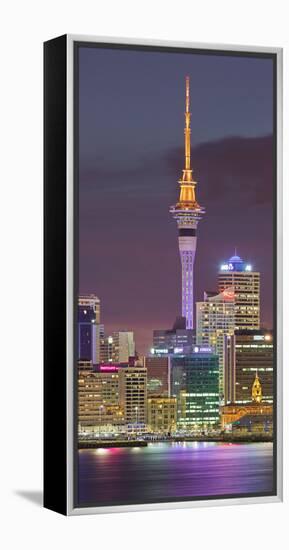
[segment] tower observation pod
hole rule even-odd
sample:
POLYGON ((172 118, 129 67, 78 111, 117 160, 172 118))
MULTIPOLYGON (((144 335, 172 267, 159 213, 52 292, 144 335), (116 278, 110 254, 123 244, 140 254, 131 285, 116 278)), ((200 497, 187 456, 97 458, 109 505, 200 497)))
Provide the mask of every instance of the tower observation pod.
POLYGON ((194 262, 197 243, 197 228, 198 222, 202 219, 205 209, 199 205, 196 199, 195 187, 197 182, 193 178, 193 171, 191 167, 191 135, 190 120, 191 116, 190 109, 190 83, 188 75, 186 81, 185 116, 185 126, 184 130, 185 142, 185 168, 183 169, 181 179, 179 180, 180 188, 179 201, 170 208, 170 212, 177 221, 179 250, 181 262, 182 276, 182 316, 186 318, 186 328, 191 330, 194 326, 194 262))

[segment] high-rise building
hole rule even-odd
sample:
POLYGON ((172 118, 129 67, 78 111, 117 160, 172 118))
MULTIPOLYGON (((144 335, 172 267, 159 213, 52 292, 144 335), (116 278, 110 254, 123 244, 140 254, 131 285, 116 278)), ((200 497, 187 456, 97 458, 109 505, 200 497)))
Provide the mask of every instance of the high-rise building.
POLYGON ((119 331, 117 332, 113 332, 112 337, 112 362, 124 363, 128 362, 130 357, 135 357, 135 350, 134 333, 130 331, 119 331))
POLYGON ((211 347, 214 352, 219 358, 219 382, 220 402, 223 403, 224 399, 224 364, 225 342, 225 336, 233 335, 235 327, 235 310, 234 289, 229 287, 219 294, 213 296, 205 293, 204 302, 196 302, 196 339, 197 345, 211 347))
POLYGON ((100 363, 129 363, 131 358, 132 360, 135 356, 135 350, 134 333, 129 331, 123 331, 113 332, 112 335, 105 336, 103 329, 100 333, 100 363))
POLYGON ((87 370, 80 370, 78 376, 78 413, 79 431, 95 431, 101 433, 106 429, 120 425, 124 425, 124 416, 119 404, 119 381, 117 368, 116 370, 105 372, 94 372, 87 370))
POLYGON ((93 371, 93 366, 92 361, 82 360, 78 360, 78 371, 93 371))
POLYGON ((186 319, 183 317, 178 317, 176 320, 172 329, 158 330, 153 330, 153 347, 151 350, 151 354, 161 355, 165 355, 177 353, 190 354, 192 352, 196 342, 195 333, 195 329, 186 329, 186 319))
POLYGON ((225 356, 225 378, 229 380, 228 389, 228 396, 224 403, 233 402, 237 404, 246 404, 251 402, 252 398, 252 386, 257 373, 262 389, 262 403, 273 403, 273 385, 274 353, 273 336, 271 331, 263 330, 256 331, 250 330, 245 331, 237 331, 234 336, 230 337, 227 342, 227 350, 225 356))
POLYGON ((100 333, 100 363, 108 363, 113 361, 112 356, 113 358, 113 340, 112 336, 105 336, 104 331, 103 325, 99 325, 102 327, 100 333))
POLYGON ((100 352, 100 334, 99 330, 100 324, 100 300, 95 295, 91 294, 92 295, 80 295, 78 301, 78 359, 92 361, 94 364, 99 362, 100 352))
POLYGON ((218 284, 219 292, 222 292, 226 289, 233 287, 235 298, 235 326, 236 330, 258 330, 260 327, 260 273, 253 270, 252 265, 244 262, 240 257, 235 254, 226 262, 221 265, 218 277, 218 284))
POLYGON ((185 167, 179 181, 180 189, 179 201, 169 209, 177 222, 179 234, 178 241, 182 272, 182 315, 186 320, 186 328, 191 330, 194 326, 194 263, 197 241, 197 226, 205 211, 198 203, 196 199, 195 192, 196 182, 193 178, 191 164, 191 148, 190 137, 191 133, 190 124, 190 101, 189 78, 187 75, 186 80, 186 97, 185 120, 185 127, 184 131, 185 137, 185 167))
POLYGON ((147 390, 148 396, 168 396, 169 390, 169 357, 166 355, 153 355, 145 357, 145 366, 147 370, 147 390))
POLYGON ((138 433, 145 430, 147 421, 147 373, 146 368, 140 367, 127 367, 119 370, 119 384, 120 404, 124 414, 125 421, 128 431, 138 433))
POLYGON ((213 427, 217 426, 219 422, 219 369, 218 356, 208 350, 204 351, 197 351, 190 356, 173 356, 170 358, 171 362, 171 396, 177 397, 177 428, 188 432, 206 431, 213 427))
POLYGON ((226 405, 235 402, 236 377, 235 360, 235 335, 225 335, 224 342, 224 404, 226 405))
POLYGON ((176 421, 177 401, 175 397, 153 396, 155 397, 149 397, 147 401, 147 417, 148 429, 154 433, 169 434, 175 431, 176 427, 176 421))

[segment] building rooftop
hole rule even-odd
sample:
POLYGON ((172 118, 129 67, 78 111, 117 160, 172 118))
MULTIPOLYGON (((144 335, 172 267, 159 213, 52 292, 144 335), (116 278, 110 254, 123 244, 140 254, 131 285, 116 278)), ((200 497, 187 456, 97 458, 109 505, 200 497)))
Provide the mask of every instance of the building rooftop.
POLYGON ((236 253, 227 260, 221 264, 220 269, 221 272, 251 272, 252 270, 252 265, 249 263, 245 263, 243 259, 238 255, 236 253))

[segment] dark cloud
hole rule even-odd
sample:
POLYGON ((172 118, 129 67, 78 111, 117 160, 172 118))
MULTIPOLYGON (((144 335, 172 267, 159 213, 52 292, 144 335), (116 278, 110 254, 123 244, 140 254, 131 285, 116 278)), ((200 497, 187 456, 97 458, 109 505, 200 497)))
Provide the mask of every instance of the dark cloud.
MULTIPOLYGON (((253 138, 230 137, 217 141, 204 143, 194 148, 192 161, 196 177, 200 182, 200 196, 205 202, 214 200, 214 207, 230 200, 234 204, 237 197, 239 206, 248 206, 272 204, 273 156, 273 136, 265 136, 253 138)), ((183 160, 183 148, 178 148, 168 154, 168 163, 175 174, 183 160)))

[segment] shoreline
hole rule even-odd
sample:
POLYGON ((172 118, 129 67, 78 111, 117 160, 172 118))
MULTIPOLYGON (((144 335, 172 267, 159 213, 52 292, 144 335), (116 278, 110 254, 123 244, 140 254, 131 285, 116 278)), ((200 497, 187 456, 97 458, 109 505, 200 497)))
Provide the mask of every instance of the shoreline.
POLYGON ((121 440, 117 441, 113 440, 84 440, 78 441, 78 450, 87 449, 126 447, 146 447, 151 443, 173 443, 196 442, 201 442, 208 443, 212 442, 217 443, 260 443, 269 442, 273 443, 273 438, 268 436, 262 436, 258 435, 249 437, 247 436, 238 436, 194 437, 182 437, 166 439, 168 438, 162 438, 151 440, 121 440))

